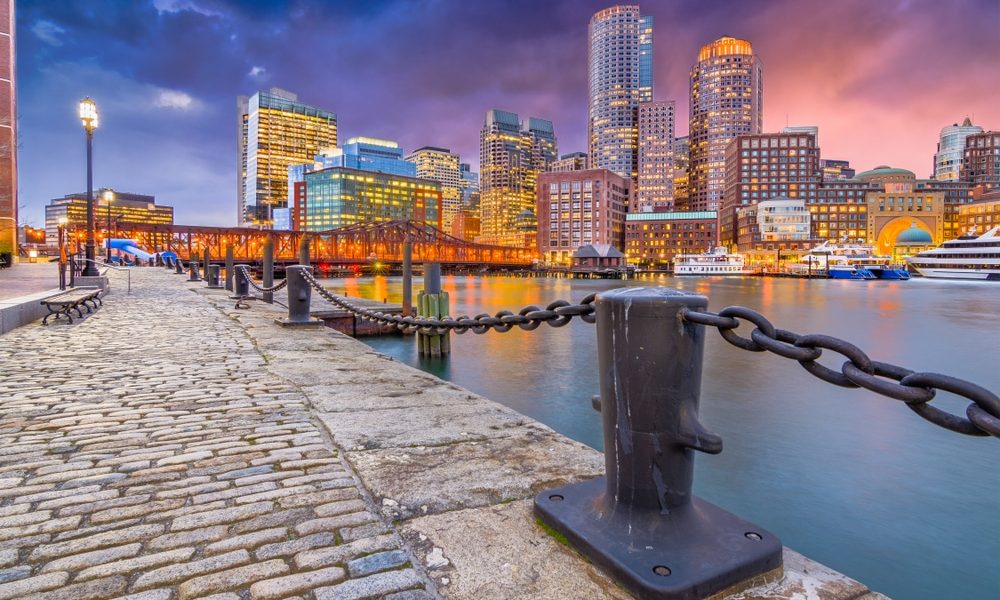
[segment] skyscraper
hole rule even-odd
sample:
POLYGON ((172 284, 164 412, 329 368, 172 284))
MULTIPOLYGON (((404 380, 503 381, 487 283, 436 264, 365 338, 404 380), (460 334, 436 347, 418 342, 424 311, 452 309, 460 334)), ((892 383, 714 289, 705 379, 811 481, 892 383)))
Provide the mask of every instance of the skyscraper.
POLYGON ((675 103, 671 101, 641 102, 638 111, 638 176, 635 206, 629 209, 635 211, 642 211, 656 208, 673 209, 674 187, 674 168, 673 164, 675 121, 675 103))
POLYGON ((961 125, 955 124, 942 128, 934 159, 934 170, 933 179, 947 181, 959 180, 960 176, 966 142, 969 135, 983 133, 983 128, 972 124, 971 120, 967 116, 961 125))
POLYGON ((977 193, 991 192, 1000 189, 1000 131, 987 131, 968 136, 965 143, 962 173, 962 179, 976 189, 977 193))
POLYGON ((589 108, 588 131, 590 168, 606 168, 624 177, 636 179, 638 175, 638 103, 652 101, 653 19, 648 16, 641 16, 638 5, 612 6, 594 14, 589 23, 589 108))
POLYGON ((416 177, 427 180, 437 181, 441 184, 442 196, 442 226, 445 231, 450 231, 452 220, 462 207, 463 189, 462 173, 460 169, 460 159, 458 154, 452 153, 449 149, 425 146, 416 150, 406 157, 407 161, 414 163, 416 168, 416 177))
POLYGON ((485 243, 518 247, 535 247, 535 230, 530 229, 535 220, 535 187, 538 173, 547 170, 557 158, 557 142, 551 122, 533 117, 522 123, 516 113, 493 109, 487 112, 480 136, 480 190, 481 242, 485 243))
POLYGON ((753 53, 751 42, 727 36, 705 45, 700 51, 696 62, 690 71, 690 113, 689 117, 690 159, 689 183, 690 189, 690 206, 692 210, 715 210, 720 206, 725 180, 726 145, 738 135, 758 134, 762 132, 762 67, 760 59, 753 53))
POLYGON ((272 87, 268 92, 260 91, 248 98, 238 97, 238 195, 239 225, 269 228, 272 222, 271 209, 287 207, 287 175, 289 166, 312 161, 322 148, 337 146, 337 123, 335 114, 297 101, 296 94, 272 87))

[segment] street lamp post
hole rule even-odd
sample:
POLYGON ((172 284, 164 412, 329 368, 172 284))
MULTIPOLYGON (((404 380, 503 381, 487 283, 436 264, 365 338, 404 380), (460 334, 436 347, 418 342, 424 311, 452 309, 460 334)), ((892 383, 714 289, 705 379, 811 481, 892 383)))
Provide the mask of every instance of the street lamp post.
POLYGON ((86 263, 82 272, 82 276, 100 276, 95 261, 95 224, 92 167, 92 156, 93 134, 98 125, 99 120, 95 101, 87 97, 79 102, 79 116, 86 132, 87 170, 87 238, 85 250, 86 263))
POLYGON ((65 243, 65 236, 68 219, 65 215, 58 218, 58 237, 59 259, 59 284, 60 290, 66 289, 66 277, 67 255, 65 243))

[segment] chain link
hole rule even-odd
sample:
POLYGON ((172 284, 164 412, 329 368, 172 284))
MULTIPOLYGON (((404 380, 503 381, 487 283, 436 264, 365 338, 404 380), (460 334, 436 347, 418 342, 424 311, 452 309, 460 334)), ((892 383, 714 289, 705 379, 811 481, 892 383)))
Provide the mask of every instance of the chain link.
POLYGON ((562 327, 576 317, 588 323, 596 322, 593 304, 596 294, 590 294, 578 304, 572 304, 564 300, 558 300, 549 304, 543 309, 537 306, 526 306, 516 313, 505 309, 492 315, 484 313, 471 317, 466 316, 433 318, 396 315, 367 308, 353 303, 345 297, 335 295, 326 290, 308 271, 303 271, 303 277, 324 299, 362 318, 379 324, 396 326, 399 330, 409 333, 418 332, 430 335, 441 334, 451 331, 461 334, 469 330, 479 335, 491 330, 505 332, 516 326, 524 330, 535 330, 542 322, 554 327, 562 327))
POLYGON ((245 266, 238 266, 237 268, 242 274, 248 284, 256 290, 262 293, 275 292, 280 290, 287 286, 288 282, 287 278, 276 285, 269 287, 264 287, 254 282, 249 272, 249 269, 245 266))
POLYGON ((895 365, 874 361, 862 350, 849 342, 832 336, 813 334, 802 335, 777 328, 760 313, 747 307, 726 307, 717 313, 684 309, 680 315, 688 322, 716 328, 727 342, 739 348, 755 352, 767 351, 796 361, 813 376, 838 386, 864 389, 903 402, 912 410, 926 420, 945 429, 972 436, 994 436, 1000 438, 1000 397, 986 389, 967 381, 942 374, 914 371, 895 365), (949 392, 971 401, 964 416, 953 414, 930 405, 937 391, 949 392), (819 363, 818 359, 825 349, 848 358, 837 371, 819 363), (754 325, 749 338, 735 333, 743 320, 754 325))

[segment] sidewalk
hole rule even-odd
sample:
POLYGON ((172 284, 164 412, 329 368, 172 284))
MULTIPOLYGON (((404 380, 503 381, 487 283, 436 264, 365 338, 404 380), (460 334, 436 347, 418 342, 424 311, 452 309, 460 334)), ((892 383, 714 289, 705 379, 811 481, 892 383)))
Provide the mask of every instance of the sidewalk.
POLYGON ((0 300, 12 298, 49 290, 57 290, 59 286, 58 263, 54 262, 49 263, 47 257, 39 257, 37 263, 28 263, 26 258, 9 268, 0 269, 0 300))
MULTIPOLYGON (((292 385, 272 375, 242 328, 160 269, 135 269, 132 294, 113 293, 98 312, 72 325, 26 325, 0 338, 0 388, 6 392, 0 417, 0 599, 61 598, 76 600, 114 598, 130 593, 143 600, 187 599, 225 593, 221 598, 283 599, 312 591, 319 600, 375 597, 430 586, 397 537, 371 507, 351 470, 307 409, 303 395, 292 385)), ((412 600, 434 597, 425 591, 413 591, 389 597, 412 600)))

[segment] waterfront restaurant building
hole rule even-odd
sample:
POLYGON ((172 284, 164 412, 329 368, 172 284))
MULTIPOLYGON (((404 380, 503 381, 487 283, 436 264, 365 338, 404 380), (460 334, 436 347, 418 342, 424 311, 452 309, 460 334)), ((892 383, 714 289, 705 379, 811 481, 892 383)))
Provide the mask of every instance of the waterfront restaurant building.
MULTIPOLYGON (((108 220, 110 215, 112 236, 116 228, 122 228, 128 224, 159 225, 172 225, 174 221, 174 210, 172 206, 156 205, 154 196, 116 191, 110 188, 102 188, 94 191, 95 205, 95 228, 101 240, 108 228, 108 220)), ((47 245, 56 245, 58 241, 58 227, 62 219, 70 235, 79 232, 81 236, 85 236, 87 221, 87 193, 77 193, 51 200, 45 208, 45 221, 46 241, 47 245)))
POLYGON ((625 253, 629 263, 652 269, 668 269, 675 256, 681 254, 698 254, 711 250, 716 242, 717 213, 713 211, 699 211, 695 212, 649 212, 631 213, 626 216, 626 230, 625 253))
POLYGON ((737 212, 737 251, 743 254, 747 265, 769 265, 778 266, 785 261, 796 259, 824 240, 813 238, 812 215, 804 199, 775 198, 739 208, 737 212))

